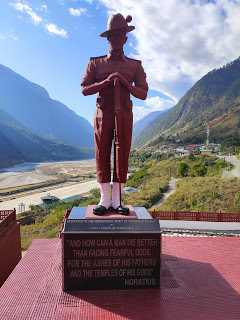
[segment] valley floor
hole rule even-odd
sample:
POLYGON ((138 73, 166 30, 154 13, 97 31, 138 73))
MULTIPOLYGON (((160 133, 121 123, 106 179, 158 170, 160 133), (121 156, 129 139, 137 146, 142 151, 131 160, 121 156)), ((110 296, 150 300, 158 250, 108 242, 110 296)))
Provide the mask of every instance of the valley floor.
MULTIPOLYGON (((74 176, 88 176, 96 171, 95 158, 90 160, 74 161, 58 162, 42 164, 33 169, 24 171, 14 172, 6 172, 0 173, 0 190, 6 188, 29 185, 57 179, 60 175, 64 174, 69 177, 74 176)), ((31 204, 36 205, 41 203, 41 197, 46 196, 48 193, 61 199, 80 194, 88 193, 90 190, 100 186, 95 179, 94 180, 76 183, 77 182, 70 182, 67 184, 59 185, 43 188, 40 190, 29 191, 22 194, 14 194, 6 199, 5 197, 1 198, 2 202, 0 202, 0 210, 10 210, 16 208, 18 214, 19 212, 19 206, 22 202, 25 206, 25 210, 28 210, 31 204)))

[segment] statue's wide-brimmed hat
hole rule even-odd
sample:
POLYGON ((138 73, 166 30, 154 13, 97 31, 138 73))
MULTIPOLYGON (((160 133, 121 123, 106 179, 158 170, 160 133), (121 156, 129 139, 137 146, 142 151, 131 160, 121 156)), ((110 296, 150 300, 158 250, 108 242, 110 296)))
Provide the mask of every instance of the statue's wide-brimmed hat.
POLYGON ((126 20, 119 12, 118 14, 112 15, 109 18, 107 24, 107 31, 104 32, 99 35, 102 37, 108 37, 109 33, 114 30, 119 29, 126 29, 126 32, 130 32, 134 30, 136 28, 133 26, 128 26, 128 22, 129 24, 132 20, 132 18, 131 16, 127 16, 126 20))

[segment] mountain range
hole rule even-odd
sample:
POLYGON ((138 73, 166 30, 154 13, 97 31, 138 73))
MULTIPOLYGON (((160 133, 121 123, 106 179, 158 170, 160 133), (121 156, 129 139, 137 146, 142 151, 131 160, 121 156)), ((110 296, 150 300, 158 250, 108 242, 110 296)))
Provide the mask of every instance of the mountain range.
POLYGON ((51 138, 81 147, 94 147, 93 132, 93 127, 88 121, 71 110, 61 102, 51 99, 48 93, 43 87, 31 82, 10 69, 0 64, 0 108, 6 112, 25 127, 30 129, 47 138, 51 138))
MULTIPOLYGON (((52 99, 44 88, 27 80, 7 67, 0 65, 0 168, 24 162, 32 162, 62 160, 84 159, 94 157, 94 149, 89 147, 93 147, 93 128, 89 122, 72 111, 60 102, 52 99)), ((163 111, 153 112, 134 124, 132 148, 140 148, 149 144, 153 145, 170 138, 179 139, 187 143, 203 143, 206 139, 206 126, 210 126, 210 142, 219 142, 228 137, 240 136, 240 58, 218 69, 214 69, 199 80, 180 100, 173 108, 163 111)))
POLYGON ((218 69, 214 69, 199 80, 195 84, 180 100, 174 108, 165 116, 160 119, 154 118, 147 129, 142 132, 138 132, 136 137, 133 142, 133 147, 141 147, 147 145, 151 142, 152 145, 162 137, 179 138, 185 142, 194 143, 204 142, 206 139, 206 126, 209 125, 210 129, 210 142, 221 142, 224 138, 233 136, 240 135, 240 57, 234 61, 218 69))
POLYGON ((21 163, 28 162, 54 161, 65 160, 76 160, 94 158, 94 149, 92 148, 72 146, 66 143, 43 137, 25 127, 0 108, 0 168, 8 167, 14 165, 21 163))

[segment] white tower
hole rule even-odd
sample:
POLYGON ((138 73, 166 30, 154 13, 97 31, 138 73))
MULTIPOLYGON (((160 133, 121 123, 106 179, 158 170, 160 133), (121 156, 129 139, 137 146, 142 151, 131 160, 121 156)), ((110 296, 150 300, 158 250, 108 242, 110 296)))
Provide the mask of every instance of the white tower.
POLYGON ((206 145, 206 149, 209 150, 210 148, 209 139, 210 131, 210 127, 208 122, 207 124, 207 129, 206 133, 207 133, 206 145))

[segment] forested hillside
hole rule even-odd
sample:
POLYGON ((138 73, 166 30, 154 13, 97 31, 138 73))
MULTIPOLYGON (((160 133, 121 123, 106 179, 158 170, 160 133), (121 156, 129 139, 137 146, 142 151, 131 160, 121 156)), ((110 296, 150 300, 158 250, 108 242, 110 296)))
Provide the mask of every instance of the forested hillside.
POLYGON ((14 165, 25 162, 55 161, 60 160, 73 160, 93 158, 94 156, 94 148, 78 147, 54 140, 45 138, 30 130, 24 127, 0 108, 0 168, 8 167, 14 165))
POLYGON ((209 122, 211 133, 211 142, 220 142, 227 137, 240 135, 240 57, 238 59, 227 65, 219 69, 211 71, 195 84, 180 100, 167 116, 152 124, 135 142, 135 146, 139 147, 147 144, 162 135, 166 137, 173 136, 181 139, 187 142, 195 143, 204 141, 206 136, 206 126, 209 122))

